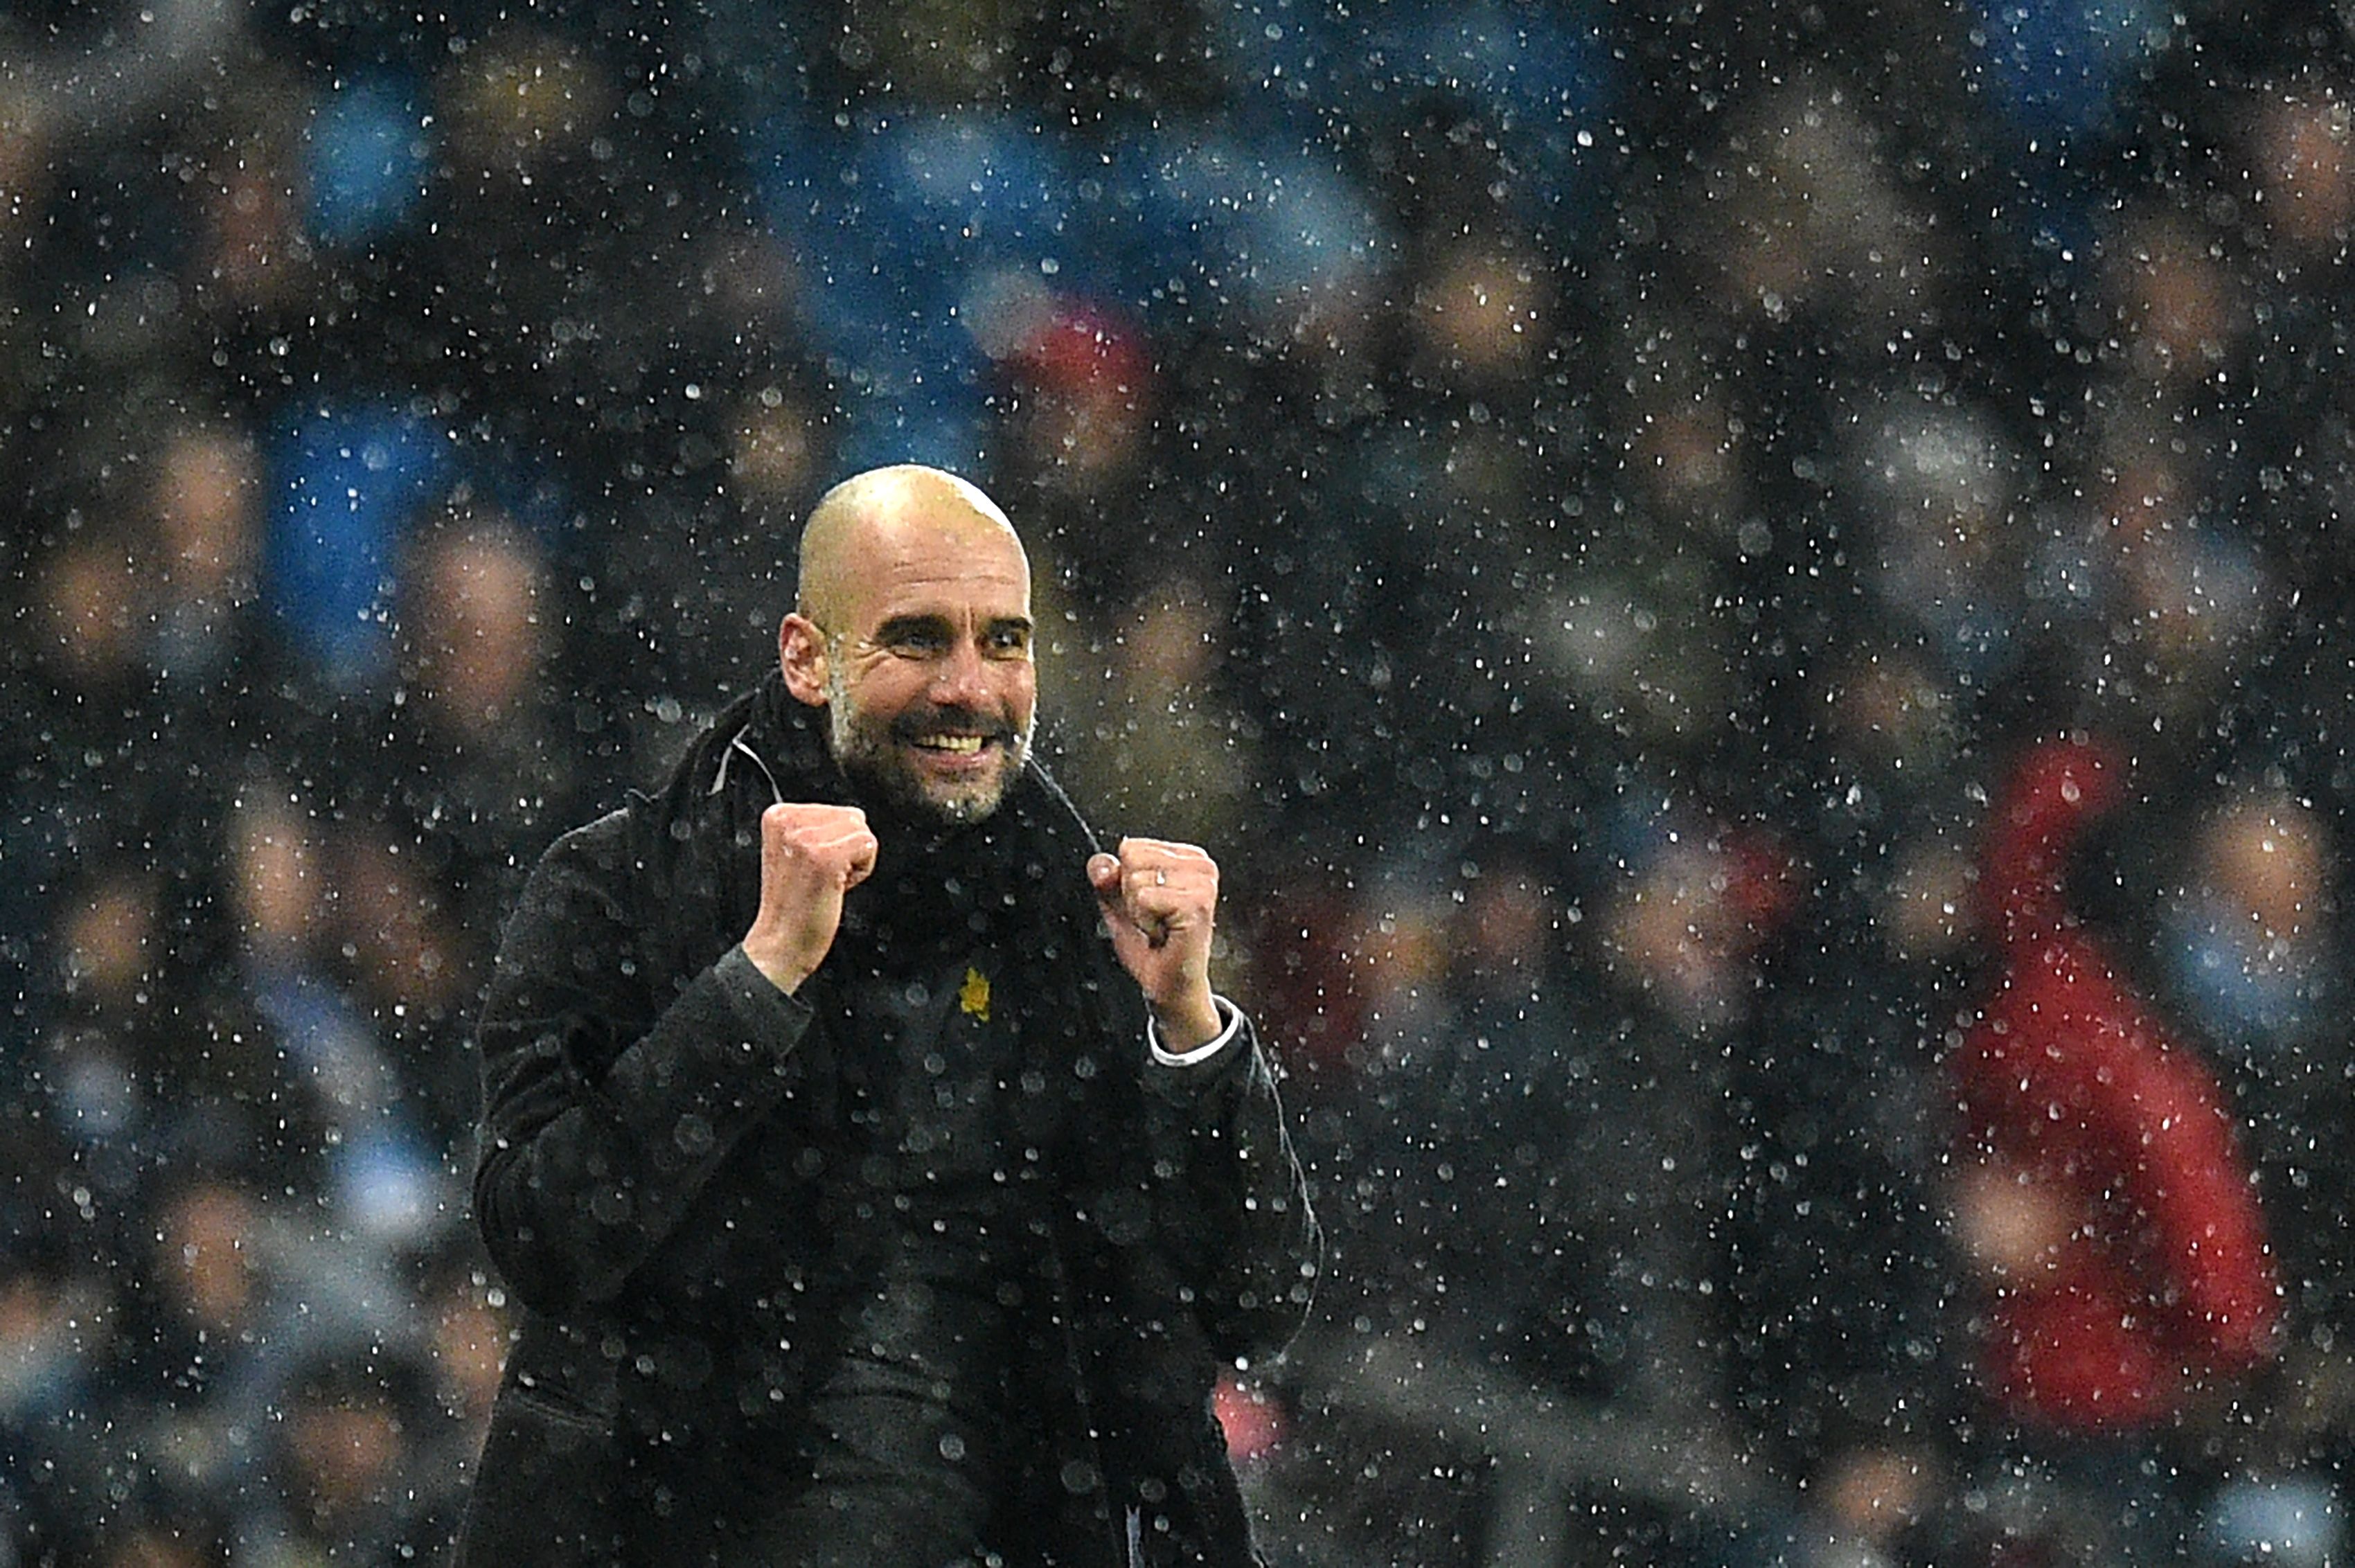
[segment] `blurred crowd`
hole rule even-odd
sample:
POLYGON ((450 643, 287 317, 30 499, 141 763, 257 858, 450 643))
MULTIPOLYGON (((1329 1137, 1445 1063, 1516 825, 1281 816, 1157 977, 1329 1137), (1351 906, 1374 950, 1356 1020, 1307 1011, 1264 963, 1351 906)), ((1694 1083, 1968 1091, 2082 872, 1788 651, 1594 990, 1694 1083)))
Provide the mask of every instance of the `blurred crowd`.
POLYGON ((1227 979, 1274 1042, 1337 1250, 1313 1328, 1221 1401, 1276 1564, 1964 1563, 2343 1561, 2355 1433, 2355 1068, 2343 912, 2353 857, 2355 387, 2338 384, 2355 331, 2355 23, 2319 0, 1854 0, 1725 9, 1641 0, 29 0, 0 16, 0 977, 8 1091, 0 1100, 0 1563, 243 1568, 432 1561, 445 1546, 504 1349, 506 1299, 471 1235, 472 1007, 519 879, 555 834, 615 803, 772 657, 798 518, 827 483, 874 461, 920 459, 974 476, 1007 505, 1040 565, 1047 752, 1103 826, 1209 844, 1227 872, 1227 979), (2054 883, 2230 1131, 2209 1170, 2255 1197, 2278 1313, 2242 1360, 2205 1367, 2170 1340, 2129 1408, 2062 1414, 1987 1375, 2002 1313, 2076 1236, 2141 1269, 2155 1310, 2196 1294, 2142 1234, 2180 1191, 2046 1180, 1954 1072, 2009 963, 1983 896, 2025 759, 2060 735, 2099 741, 2125 783, 2054 883))

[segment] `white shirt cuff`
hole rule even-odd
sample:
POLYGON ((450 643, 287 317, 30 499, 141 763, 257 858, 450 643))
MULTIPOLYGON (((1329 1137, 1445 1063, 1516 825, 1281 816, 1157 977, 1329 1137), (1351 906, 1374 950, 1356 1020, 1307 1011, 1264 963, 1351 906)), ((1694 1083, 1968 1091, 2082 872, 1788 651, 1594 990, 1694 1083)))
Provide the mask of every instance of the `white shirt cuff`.
POLYGON ((1179 1067, 1196 1064, 1213 1057, 1236 1039, 1241 1030, 1241 1015, 1239 1008, 1226 998, 1213 994, 1213 1004, 1224 1021, 1220 1031, 1209 1041, 1186 1051, 1174 1053, 1165 1050, 1158 1040, 1157 1031, 1149 1017, 1147 1022, 1147 1041, 1154 1061, 1164 1066, 1179 1067))

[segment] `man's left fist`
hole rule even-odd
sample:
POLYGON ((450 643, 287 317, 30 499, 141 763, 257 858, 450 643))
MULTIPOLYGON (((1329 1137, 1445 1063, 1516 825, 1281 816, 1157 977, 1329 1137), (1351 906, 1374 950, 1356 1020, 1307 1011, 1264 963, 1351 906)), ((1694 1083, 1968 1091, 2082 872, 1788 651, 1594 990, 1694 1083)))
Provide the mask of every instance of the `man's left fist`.
POLYGON ((1117 855, 1100 853, 1090 858, 1086 869, 1108 925, 1118 960, 1140 986, 1166 1050, 1182 1053, 1217 1037, 1220 1024, 1209 983, 1209 963, 1214 933, 1219 869, 1207 853, 1195 846, 1133 837, 1121 840, 1117 855))

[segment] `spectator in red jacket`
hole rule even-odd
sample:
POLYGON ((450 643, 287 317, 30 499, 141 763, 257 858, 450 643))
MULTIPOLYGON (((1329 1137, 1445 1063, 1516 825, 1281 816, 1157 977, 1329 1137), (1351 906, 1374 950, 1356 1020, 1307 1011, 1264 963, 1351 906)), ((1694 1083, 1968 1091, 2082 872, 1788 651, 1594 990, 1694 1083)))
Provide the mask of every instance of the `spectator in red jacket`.
MULTIPOLYGON (((2200 1056, 2136 994, 2100 937, 2067 907, 2067 866, 2082 827, 2120 798, 2122 764, 2100 746, 2073 739, 2034 746, 2020 758, 1995 805, 1979 884, 1998 973, 1951 1059, 1962 1109, 1957 1224, 1960 1240, 1987 1277, 1977 1356, 1993 1412, 2036 1452, 2064 1455, 2064 1471, 2088 1454, 2116 1461, 2187 1414, 2205 1387, 2259 1367, 2271 1358, 2282 1300, 2250 1171, 2225 1095, 2200 1056)), ((2126 1534, 2137 1529, 2133 1499, 2125 1499, 2126 1534)))

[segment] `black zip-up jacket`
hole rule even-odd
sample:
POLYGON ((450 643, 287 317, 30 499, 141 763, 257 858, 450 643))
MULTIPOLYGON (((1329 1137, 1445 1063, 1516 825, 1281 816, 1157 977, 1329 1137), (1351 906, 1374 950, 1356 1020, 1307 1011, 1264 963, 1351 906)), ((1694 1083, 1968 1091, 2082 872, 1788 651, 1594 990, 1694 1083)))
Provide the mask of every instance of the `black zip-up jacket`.
MULTIPOLYGON (((1014 1365, 1016 1423, 996 1468, 1012 1478, 993 1540, 1014 1565, 1243 1564, 1252 1561, 1244 1514, 1209 1401, 1218 1366, 1277 1350, 1305 1316, 1321 1247, 1266 1060, 1250 1031, 1204 1063, 1173 1067, 1149 1058, 1142 996, 1113 957, 1083 868, 1094 842, 1077 813, 1035 763, 988 821, 929 844, 882 823, 877 871, 849 895, 834 950, 794 997, 775 990, 740 949, 758 904, 760 814, 773 800, 848 801, 810 710, 772 675, 709 725, 662 789, 561 838, 537 867, 507 926, 478 1031, 485 1104, 474 1195, 479 1226, 522 1316, 468 1512, 460 1568, 671 1563, 704 1517, 742 1505, 741 1445, 788 1426, 838 1350, 874 1253, 862 1186, 879 1156, 877 1070, 880 1020, 905 1031, 911 974, 933 996, 982 971, 1012 1054, 996 1110, 1007 1164, 1038 1232, 1014 1365)), ((954 1008, 918 1009, 946 1028, 954 1008)))

